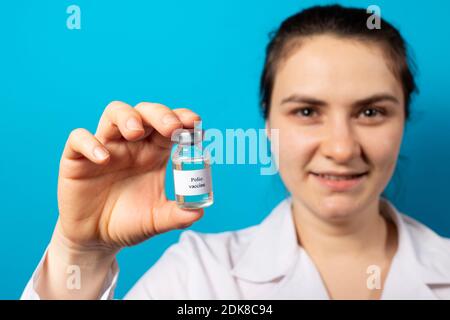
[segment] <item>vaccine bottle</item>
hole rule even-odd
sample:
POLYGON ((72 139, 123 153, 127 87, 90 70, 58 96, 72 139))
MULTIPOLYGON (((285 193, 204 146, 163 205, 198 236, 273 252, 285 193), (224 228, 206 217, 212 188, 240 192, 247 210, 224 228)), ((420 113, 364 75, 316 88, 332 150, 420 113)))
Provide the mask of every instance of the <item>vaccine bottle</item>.
POLYGON ((212 183, 210 161, 210 155, 202 147, 203 135, 203 131, 196 128, 194 129, 181 129, 172 135, 172 140, 177 144, 174 152, 172 152, 172 160, 174 183, 174 187, 177 205, 184 209, 196 209, 206 207, 213 204, 213 198, 212 183))

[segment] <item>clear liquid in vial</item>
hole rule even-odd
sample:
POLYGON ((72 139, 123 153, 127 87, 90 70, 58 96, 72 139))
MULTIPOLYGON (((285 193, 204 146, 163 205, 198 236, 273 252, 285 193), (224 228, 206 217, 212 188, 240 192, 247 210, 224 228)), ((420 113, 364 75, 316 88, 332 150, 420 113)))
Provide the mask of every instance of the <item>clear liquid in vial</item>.
MULTIPOLYGON (((187 209, 196 209, 210 206, 213 202, 213 196, 212 185, 210 191, 206 193, 198 195, 180 195, 176 194, 176 200, 179 207, 187 209)), ((205 169, 209 171, 211 170, 210 165, 208 160, 203 158, 183 158, 173 162, 173 166, 175 170, 180 170, 184 171, 205 169)), ((209 172, 209 177, 211 177, 211 172, 209 172)))

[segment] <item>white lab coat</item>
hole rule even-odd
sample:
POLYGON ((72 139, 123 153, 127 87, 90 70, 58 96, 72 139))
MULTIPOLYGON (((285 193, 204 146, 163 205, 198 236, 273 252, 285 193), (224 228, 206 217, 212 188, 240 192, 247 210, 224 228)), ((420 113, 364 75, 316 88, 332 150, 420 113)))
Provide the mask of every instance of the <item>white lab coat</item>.
MULTIPOLYGON (((179 242, 168 248, 154 266, 147 271, 128 293, 124 299, 329 299, 326 289, 317 269, 305 250, 298 245, 294 223, 291 211, 291 197, 283 201, 258 225, 239 230, 212 234, 196 232, 188 230, 181 234, 179 242)), ((381 299, 450 299, 450 240, 439 236, 424 225, 402 214, 386 198, 380 198, 380 208, 383 213, 392 218, 397 227, 399 236, 398 249, 394 257, 383 288, 381 299)), ((118 267, 116 262, 111 269, 101 295, 101 299, 112 299, 118 276, 118 267)), ((39 299, 35 286, 45 254, 22 294, 22 299, 39 299)))

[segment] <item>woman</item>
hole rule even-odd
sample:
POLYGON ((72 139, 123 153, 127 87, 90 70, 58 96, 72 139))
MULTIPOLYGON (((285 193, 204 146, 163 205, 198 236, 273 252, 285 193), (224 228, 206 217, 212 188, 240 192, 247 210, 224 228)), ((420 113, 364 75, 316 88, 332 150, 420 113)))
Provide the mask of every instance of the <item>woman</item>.
MULTIPOLYGON (((421 299, 450 298, 450 242, 418 222, 399 213, 390 202, 381 196, 395 169, 405 124, 409 116, 409 103, 416 86, 408 63, 404 41, 396 29, 382 19, 380 29, 368 30, 366 23, 368 16, 364 10, 330 6, 309 8, 285 20, 269 43, 261 83, 261 97, 267 132, 278 128, 279 140, 277 161, 281 177, 291 196, 281 202, 261 224, 238 231, 209 234, 187 231, 180 238, 138 282, 128 294, 127 299, 380 299, 404 298, 421 299)), ((47 251, 25 290, 22 298, 68 298, 101 299, 112 298, 118 272, 115 256, 121 248, 139 243, 161 233, 190 226, 202 217, 204 210, 183 210, 167 199, 164 192, 165 168, 170 156, 170 133, 181 127, 191 128, 199 116, 188 109, 171 109, 160 104, 140 103, 134 108, 122 102, 113 102, 104 110, 95 136, 83 129, 74 130, 69 137, 61 159, 58 189, 59 218, 47 251), (81 286, 75 290, 67 284, 67 269, 76 265, 81 273, 81 286)))

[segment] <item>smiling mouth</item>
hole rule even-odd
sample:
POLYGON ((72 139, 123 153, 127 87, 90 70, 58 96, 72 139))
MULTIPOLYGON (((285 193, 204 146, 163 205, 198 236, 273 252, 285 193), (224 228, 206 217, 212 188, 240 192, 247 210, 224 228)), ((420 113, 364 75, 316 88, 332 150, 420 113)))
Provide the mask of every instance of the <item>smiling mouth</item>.
POLYGON ((342 175, 342 174, 337 175, 329 174, 322 174, 311 172, 312 175, 319 184, 329 190, 337 192, 344 192, 354 190, 362 185, 362 184, 366 179, 368 172, 357 174, 342 175))
POLYGON ((337 175, 325 174, 321 174, 313 172, 310 172, 314 175, 323 179, 325 179, 335 181, 350 180, 354 180, 359 178, 367 174, 368 174, 368 172, 360 173, 362 174, 344 175, 337 175))

